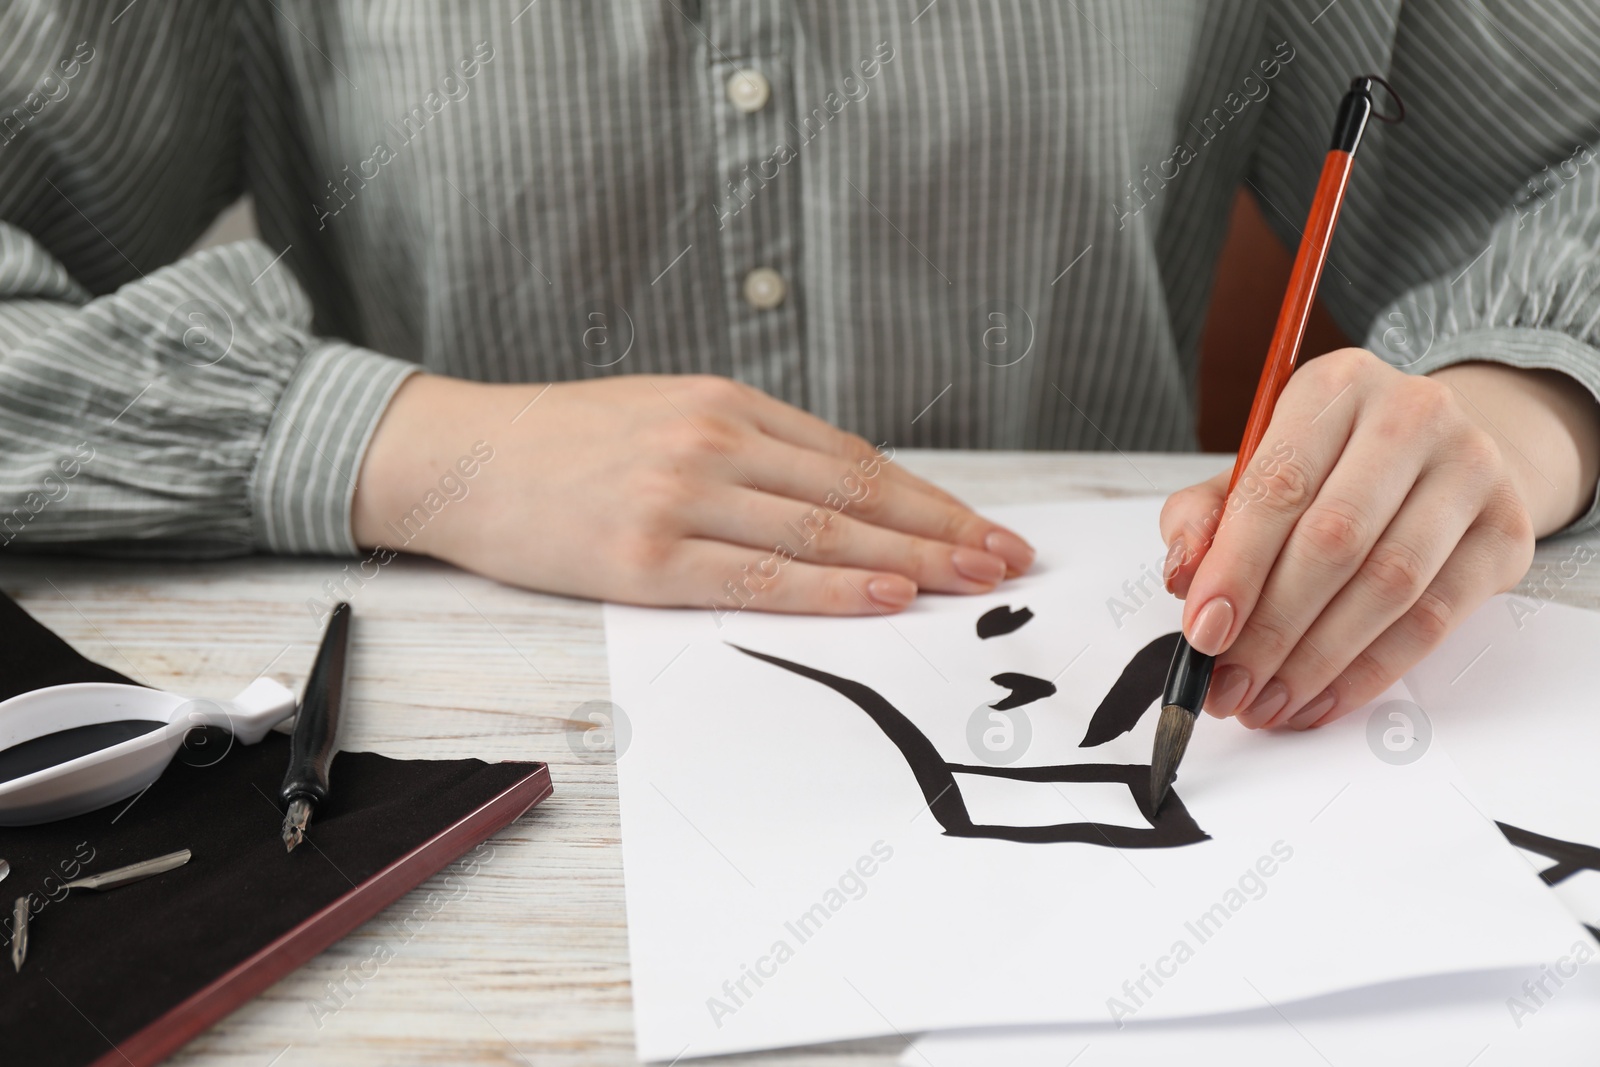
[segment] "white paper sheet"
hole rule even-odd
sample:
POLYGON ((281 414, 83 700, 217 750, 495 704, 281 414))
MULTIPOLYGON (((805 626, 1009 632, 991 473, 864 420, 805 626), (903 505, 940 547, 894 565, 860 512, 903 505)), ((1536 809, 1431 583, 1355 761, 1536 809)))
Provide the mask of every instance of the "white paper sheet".
MULTIPOLYGON (((659 1060, 945 1027, 1179 1016, 1241 1010, 1421 975, 1540 964, 1570 950, 1575 928, 1567 914, 1476 808, 1454 765, 1437 750, 1401 766, 1376 757, 1357 713, 1337 726, 1304 734, 1265 735, 1202 719, 1176 790, 1207 841, 1173 848, 1120 849, 1085 843, 1031 843, 945 835, 901 752, 864 709, 826 683, 738 651, 740 647, 864 684, 906 715, 944 760, 986 769, 1002 757, 989 747, 1028 735, 1027 751, 1007 767, 1148 763, 1156 714, 1100 747, 1079 748, 1096 707, 1137 651, 1178 627, 1179 604, 1159 590, 1155 500, 1008 509, 1002 517, 1041 548, 1035 572, 986 598, 928 598, 893 619, 828 620, 606 608, 613 695, 632 732, 618 765, 637 1033, 641 1058, 659 1060), (1058 692, 993 720, 990 706, 1008 693, 989 679, 1007 671, 1055 681, 1058 692), (1030 608, 1035 617, 1015 632, 979 640, 976 619, 1003 605, 1030 608)), ((974 822, 1094 821, 1149 836, 1127 784, 1015 782, 989 774, 956 776, 974 822)))
POLYGON ((1600 1040, 1600 965, 1590 956, 1585 964, 1562 964, 1571 974, 1558 985, 1551 969, 1450 975, 1361 989, 1312 1000, 1196 1019, 1130 1023, 1120 1030, 1109 1024, 991 1031, 933 1033, 921 1037, 900 1056, 901 1067, 1138 1067, 1166 1063, 1194 1067, 1235 1067, 1267 1063, 1277 1067, 1417 1067, 1422 1064, 1482 1067, 1591 1067, 1600 1040), (1541 980, 1548 995, 1538 993, 1541 980))
MULTIPOLYGON (((1408 681, 1440 744, 1465 773, 1486 812, 1495 820, 1531 833, 1600 850, 1600 702, 1595 685, 1600 678, 1600 613, 1521 596, 1498 597, 1476 613, 1437 652, 1408 674, 1408 681)), ((1600 902, 1593 888, 1600 872, 1588 871, 1559 882, 1554 888, 1587 923, 1600 928, 1600 902)), ((1534 852, 1530 857, 1542 871, 1552 862, 1534 852)))
MULTIPOLYGON (((1475 1066, 1593 1064, 1600 1052, 1600 948, 1577 935, 1571 948, 1536 970, 1438 978, 1299 1003, 1253 1013, 1155 1025, 1057 1027, 932 1034, 919 1038, 900 1061, 910 1067, 959 1067, 1005 1063, 1018 1067, 1075 1062, 1084 1067, 1160 1062, 1182 1048, 1185 1063, 1374 1064, 1471 1063, 1475 1066)), ((1568 857, 1573 872, 1555 870, 1553 891, 1583 923, 1600 929, 1600 842, 1600 718, 1593 693, 1600 638, 1600 614, 1548 602, 1546 595, 1496 597, 1406 678, 1426 721, 1409 726, 1412 739, 1429 736, 1462 767, 1487 815, 1545 840, 1522 854, 1541 873, 1568 857)), ((1582 545, 1551 570, 1556 583, 1595 560, 1582 545)))

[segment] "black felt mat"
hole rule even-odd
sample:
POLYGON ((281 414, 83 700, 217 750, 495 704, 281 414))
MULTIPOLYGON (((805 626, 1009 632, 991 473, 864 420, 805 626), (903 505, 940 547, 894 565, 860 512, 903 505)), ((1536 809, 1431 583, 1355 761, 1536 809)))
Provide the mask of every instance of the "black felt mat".
MULTIPOLYGON (((0 829, 0 854, 12 867, 0 888, 5 924, 4 952, 0 954, 0 1064, 72 1067, 90 1062, 369 877, 529 775, 530 764, 395 760, 368 753, 340 753, 333 766, 334 798, 315 818, 307 844, 286 855, 279 836, 282 814, 275 798, 287 763, 288 738, 274 732, 256 746, 235 745, 221 731, 208 731, 185 748, 144 796, 71 819, 29 828, 0 829), (106 893, 58 888, 75 874, 102 871, 184 848, 194 852, 189 865, 106 893), (9 965, 11 902, 26 892, 45 899, 33 916, 27 962, 19 975, 9 965)), ((0 593, 0 696, 71 681, 127 681, 115 672, 81 657, 0 593)))

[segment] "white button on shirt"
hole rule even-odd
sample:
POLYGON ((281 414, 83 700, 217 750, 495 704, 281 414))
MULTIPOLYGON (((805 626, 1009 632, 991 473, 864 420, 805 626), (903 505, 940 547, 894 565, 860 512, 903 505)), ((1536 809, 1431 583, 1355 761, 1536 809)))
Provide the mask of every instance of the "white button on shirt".
POLYGON ((727 81, 727 94, 736 109, 745 113, 753 113, 762 109, 771 97, 771 85, 767 78, 755 70, 746 69, 736 72, 727 81))
POLYGON ((780 305, 786 297, 787 286, 782 276, 776 271, 767 267, 760 267, 750 271, 745 277, 742 286, 742 295, 748 304, 757 310, 770 310, 780 305))

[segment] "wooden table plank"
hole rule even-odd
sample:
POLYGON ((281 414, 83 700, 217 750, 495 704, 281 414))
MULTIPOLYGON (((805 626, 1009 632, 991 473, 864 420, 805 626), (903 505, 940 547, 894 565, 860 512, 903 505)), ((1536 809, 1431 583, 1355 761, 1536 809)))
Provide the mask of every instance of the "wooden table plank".
MULTIPOLYGON (((411 757, 548 760, 556 794, 493 841, 476 873, 438 877, 208 1032, 170 1062, 185 1067, 362 1067, 532 1064, 572 1067, 634 1063, 615 769, 583 747, 578 708, 608 695, 602 624, 597 604, 518 591, 425 560, 397 559, 348 594, 358 615, 343 747, 411 757)), ((255 558, 203 563, 120 562, 5 554, 0 559, 0 586, 82 651, 149 684, 198 695, 230 695, 263 671, 303 678, 321 627, 308 603, 355 568, 344 560, 255 558)), ((977 505, 1166 493, 1223 469, 1228 457, 1096 454, 901 452, 896 459, 977 505)), ((890 1065, 905 1042, 887 1039, 724 1059, 723 1064, 847 1067, 890 1065)), ((1562 583, 1552 565, 1572 553, 1572 538, 1543 545, 1523 589, 1566 602, 1600 608, 1600 562, 1562 583)))

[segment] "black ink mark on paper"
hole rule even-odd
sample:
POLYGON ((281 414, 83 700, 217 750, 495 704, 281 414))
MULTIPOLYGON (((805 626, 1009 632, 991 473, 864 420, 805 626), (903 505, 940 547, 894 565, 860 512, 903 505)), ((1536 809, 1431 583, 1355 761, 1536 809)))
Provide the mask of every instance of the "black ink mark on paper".
POLYGON ((988 706, 996 710, 1007 710, 1025 705, 1056 694, 1057 688, 1052 682, 1026 674, 1006 672, 993 676, 991 681, 1010 690, 1010 695, 988 706))
POLYGON ((1079 747, 1087 748, 1102 745, 1132 730, 1153 702, 1161 696, 1165 685, 1166 673, 1182 634, 1175 632, 1154 639, 1132 657, 1095 712, 1079 747))
MULTIPOLYGON (((1555 861, 1554 865, 1541 872, 1540 877, 1548 885, 1553 886, 1582 871, 1600 872, 1600 848, 1543 836, 1502 822, 1495 823, 1511 844, 1527 851, 1535 852, 1555 861)), ((1592 935, 1600 940, 1600 928, 1584 924, 1592 935)))
POLYGON ((1023 607, 1015 611, 1004 605, 984 613, 978 620, 976 626, 977 636, 982 640, 1011 633, 1019 629, 1034 617, 1029 608, 1023 607))
MULTIPOLYGON (((732 645, 745 654, 824 685, 848 699, 870 717, 905 759, 932 813, 948 836, 1007 840, 1026 843, 1084 843, 1121 849, 1177 847, 1208 840, 1175 792, 1170 794, 1158 814, 1148 809, 1150 765, 1093 763, 1021 768, 958 764, 947 761, 914 723, 877 692, 865 684, 773 656, 732 645), (974 824, 955 774, 982 775, 1020 781, 1106 783, 1125 785, 1150 827, 1142 828, 1086 821, 1039 826, 1021 826, 974 824)), ((1127 725, 1107 734, 1108 739, 1128 730, 1161 695, 1165 672, 1134 671, 1154 645, 1165 642, 1168 657, 1179 635, 1172 633, 1142 650, 1099 706, 1089 728, 1092 735, 1101 721, 1127 725)))

